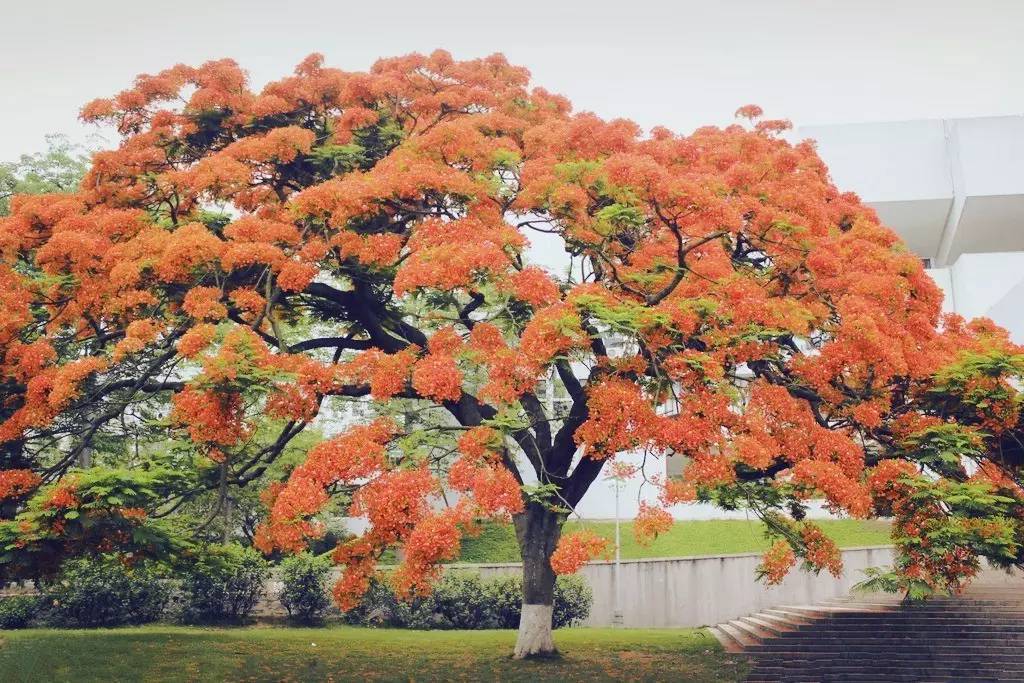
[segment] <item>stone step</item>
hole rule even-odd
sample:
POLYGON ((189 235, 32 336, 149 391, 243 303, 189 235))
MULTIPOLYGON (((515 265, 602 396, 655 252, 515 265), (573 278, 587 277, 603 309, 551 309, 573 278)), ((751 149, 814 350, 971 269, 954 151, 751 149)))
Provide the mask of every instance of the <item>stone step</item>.
POLYGON ((904 640, 918 640, 927 641, 934 638, 947 639, 970 639, 976 636, 983 638, 1003 638, 1010 641, 1019 642, 1024 636, 1024 632, 1018 626, 994 626, 990 624, 973 625, 969 624, 913 625, 909 628, 896 624, 864 624, 851 629, 845 629, 834 624, 822 624, 817 628, 813 625, 803 625, 796 629, 778 635, 788 638, 799 638, 811 632, 823 638, 842 638, 846 637, 867 638, 898 638, 904 640))
MULTIPOLYGON (((1024 624, 1024 616, 1018 617, 996 613, 934 613, 928 614, 893 612, 894 613, 856 614, 851 614, 815 617, 804 613, 803 619, 818 624, 826 623, 841 625, 853 625, 867 623, 919 623, 924 624, 935 623, 939 624, 952 621, 970 624, 999 623, 1012 624, 1024 624)), ((793 611, 794 617, 799 614, 793 611)))
POLYGON ((1024 620, 966 620, 962 619, 908 620, 891 619, 843 621, 839 620, 822 619, 801 625, 821 631, 832 631, 845 633, 856 632, 879 632, 880 629, 888 633, 897 632, 906 634, 923 633, 937 633, 949 630, 962 630, 998 632, 1011 635, 1024 633, 1024 620))
POLYGON ((1019 672, 963 670, 890 670, 867 671, 854 669, 836 671, 827 667, 809 668, 805 671, 752 671, 748 676, 747 681, 791 681, 803 683, 808 681, 820 683, 826 681, 870 681, 874 683, 887 682, 911 681, 915 683, 944 681, 980 683, 986 681, 1017 681, 1024 680, 1019 672))
POLYGON ((813 622, 813 619, 808 617, 807 615, 780 608, 771 608, 773 609, 764 610, 761 614, 767 614, 781 617, 802 623, 809 624, 813 622))
POLYGON ((810 639, 806 640, 790 639, 783 641, 779 639, 772 639, 748 645, 750 652, 820 652, 825 653, 838 652, 845 656, 858 656, 875 653, 886 653, 895 656, 926 655, 930 657, 938 657, 948 655, 961 655, 965 656, 982 655, 1020 657, 1024 662, 1024 648, 1000 643, 995 639, 984 645, 958 645, 954 643, 938 645, 914 645, 898 644, 886 647, 884 640, 852 643, 826 642, 816 642, 810 639))
POLYGON ((753 616, 743 617, 739 620, 750 624, 775 637, 779 637, 788 633, 793 633, 797 626, 781 623, 770 617, 766 617, 759 615, 751 615, 753 616))
POLYGON ((959 646, 951 643, 935 646, 900 643, 887 646, 884 641, 857 641, 845 644, 839 641, 826 641, 790 639, 783 641, 771 637, 746 646, 752 653, 767 652, 793 652, 798 651, 827 653, 832 652, 850 653, 852 657, 872 653, 890 653, 897 655, 908 653, 918 656, 938 657, 950 654, 968 656, 979 654, 995 656, 1000 655, 1009 655, 1013 656, 1024 651, 1020 644, 1009 644, 995 640, 979 645, 973 644, 959 646))
POLYGON ((737 628, 730 623, 719 624, 718 628, 731 638, 737 643, 745 649, 760 644, 761 640, 747 633, 745 630, 737 628))
POLYGON ((849 597, 829 598, 815 604, 880 604, 903 605, 938 605, 961 604, 1001 604, 1009 606, 1019 606, 1024 605, 1024 600, 1018 593, 1013 595, 980 595, 951 597, 932 597, 921 600, 908 600, 902 596, 884 597, 871 597, 853 598, 849 597))
POLYGON ((861 609, 874 611, 878 609, 900 609, 904 607, 900 602, 852 602, 836 600, 837 601, 824 601, 821 606, 852 607, 861 609))
POLYGON ((896 683, 908 682, 919 683, 962 683, 967 680, 972 683, 1003 682, 1007 683, 1024 681, 1019 672, 1004 671, 952 670, 890 670, 866 671, 862 669, 834 670, 827 667, 821 667, 799 672, 785 671, 752 671, 746 680, 750 683, 760 681, 764 683, 805 683, 809 682, 822 683, 829 683, 833 681, 860 681, 896 683))
POLYGON ((998 665, 1004 668, 1015 668, 1024 672, 1024 663, 1016 655, 976 653, 968 654, 948 653, 925 657, 903 656, 893 652, 883 652, 875 653, 867 652, 851 653, 840 651, 809 651, 805 649, 783 650, 763 650, 747 647, 744 652, 757 658, 759 662, 780 661, 794 662, 809 661, 855 662, 860 665, 871 666, 883 661, 885 666, 909 665, 922 667, 924 662, 939 664, 943 666, 954 666, 969 663, 973 665, 998 665))
POLYGON ((708 628, 710 632, 722 646, 725 651, 731 653, 740 653, 744 652, 744 647, 730 636, 719 628, 718 626, 708 628))
POLYGON ((901 671, 911 671, 925 673, 946 673, 958 670, 978 672, 990 672, 1009 673, 1019 676, 1024 676, 1020 667, 1014 663, 966 661, 962 662, 925 662, 864 660, 837 660, 825 658, 810 659, 797 657, 780 664, 761 662, 751 670, 759 672, 774 671, 798 672, 822 671, 839 672, 901 671))
POLYGON ((820 633, 865 633, 869 634, 888 633, 900 633, 906 635, 912 635, 916 633, 929 634, 973 632, 998 633, 1007 637, 1020 637, 1024 632, 1019 624, 951 622, 932 623, 912 622, 890 622, 865 622, 853 624, 841 624, 826 622, 799 625, 799 632, 812 629, 820 633))
POLYGON ((1017 642, 1024 638, 1024 633, 1017 626, 1003 626, 987 624, 974 625, 960 624, 927 625, 917 624, 886 624, 864 624, 849 628, 845 628, 832 624, 823 624, 818 627, 814 625, 802 625, 797 629, 781 635, 788 637, 798 637, 802 634, 812 632, 828 637, 841 637, 847 635, 862 637, 886 637, 885 634, 910 639, 918 637, 923 640, 934 638, 969 638, 974 634, 981 634, 987 637, 998 637, 1017 642))
POLYGON ((1019 665, 1009 663, 950 662, 929 664, 921 663, 880 663, 862 661, 806 660, 797 659, 785 666, 757 666, 750 671, 751 676, 779 675, 804 676, 804 680, 821 680, 827 675, 858 674, 873 674, 876 681, 889 681, 893 675, 904 673, 918 677, 914 680, 930 679, 953 675, 957 672, 963 672, 956 675, 959 680, 974 681, 982 677, 1024 677, 1019 665))
POLYGON ((838 612, 865 612, 888 611, 902 611, 918 613, 956 611, 965 612, 991 610, 1003 613, 1009 613, 1020 614, 1024 613, 1024 605, 1000 603, 982 604, 975 604, 962 602, 944 604, 926 603, 918 603, 906 605, 895 604, 887 605, 860 605, 856 603, 836 604, 824 604, 812 606, 820 610, 832 610, 838 612))
POLYGON ((813 611, 838 615, 876 614, 880 613, 901 614, 918 614, 922 615, 952 613, 959 614, 1008 614, 1017 616, 1024 615, 1024 611, 1015 605, 1012 609, 1005 606, 979 606, 958 604, 946 606, 930 605, 913 605, 909 606, 895 605, 840 605, 824 604, 812 607, 813 611))
POLYGON ((808 681, 846 680, 901 681, 953 681, 1020 680, 1024 679, 1020 671, 992 668, 963 667, 959 668, 929 667, 901 667, 893 668, 885 667, 869 668, 854 666, 845 667, 827 663, 823 664, 808 664, 800 668, 756 668, 748 674, 748 680, 785 680, 808 681))
POLYGON ((747 635, 756 641, 761 642, 775 638, 777 634, 770 630, 762 628, 756 624, 742 618, 728 622, 730 626, 747 635))
POLYGON ((995 675, 1024 677, 1019 665, 1013 663, 955 662, 932 663, 888 662, 881 664, 874 662, 850 660, 845 661, 823 659, 809 660, 795 659, 790 663, 778 666, 760 665, 751 670, 752 674, 784 673, 803 675, 816 678, 825 673, 875 673, 878 680, 887 680, 888 675, 900 672, 912 673, 921 677, 931 677, 941 675, 948 675, 955 671, 966 672, 965 679, 974 680, 973 675, 995 675))
POLYGON ((829 598, 821 602, 830 603, 867 603, 890 604, 900 604, 904 599, 902 595, 882 594, 867 594, 865 595, 849 596, 844 596, 829 598))
POLYGON ((870 609, 866 608, 831 606, 825 605, 785 605, 780 608, 786 610, 816 618, 822 618, 834 616, 849 615, 866 615, 899 612, 899 607, 883 607, 870 609))
POLYGON ((938 639, 931 641, 924 639, 854 637, 850 638, 829 637, 821 638, 812 633, 804 637, 783 637, 768 635, 761 637, 762 645, 785 649, 805 644, 823 648, 865 648, 875 650, 887 650, 902 649, 915 652, 943 652, 949 650, 965 652, 995 648, 1005 648, 1024 653, 1024 640, 1011 640, 993 637, 970 639, 938 639))
POLYGON ((788 617, 775 614, 768 612, 760 612, 753 616, 759 619, 772 623, 774 623, 783 628, 787 628, 791 630, 795 630, 811 623, 794 617, 788 617))
POLYGON ((1024 683, 1024 583, 1006 588, 977 590, 965 596, 932 599, 922 603, 904 604, 899 596, 868 595, 829 599, 817 604, 796 604, 777 607, 721 625, 734 646, 755 658, 748 681, 1017 681, 1024 683))

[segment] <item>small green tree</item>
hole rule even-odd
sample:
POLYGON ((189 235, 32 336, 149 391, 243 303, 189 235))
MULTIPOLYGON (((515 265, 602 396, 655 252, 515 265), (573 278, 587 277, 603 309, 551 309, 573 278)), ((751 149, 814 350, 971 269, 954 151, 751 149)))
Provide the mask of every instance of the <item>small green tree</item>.
POLYGON ((0 216, 9 215, 11 197, 16 194, 38 194, 72 192, 78 189, 79 184, 88 169, 89 153, 84 147, 70 142, 65 135, 53 134, 46 137, 47 147, 46 151, 22 155, 17 161, 0 163, 0 216))
POLYGON ((329 594, 326 584, 332 563, 327 557, 317 557, 307 552, 286 558, 282 563, 281 570, 282 589, 279 600, 285 608, 291 620, 301 624, 310 625, 321 621, 330 604, 329 594))
POLYGON ((160 618, 170 599, 171 591, 164 568, 150 563, 130 564, 130 559, 116 554, 108 554, 95 557, 79 557, 65 562, 56 578, 43 585, 44 602, 50 613, 49 620, 53 625, 61 627, 106 627, 154 622, 160 618))
POLYGON ((196 555, 196 560, 183 577, 183 599, 182 619, 189 623, 235 623, 246 620, 255 608, 264 591, 264 583, 269 574, 269 566, 259 553, 252 549, 231 544, 218 546, 208 546, 196 555))

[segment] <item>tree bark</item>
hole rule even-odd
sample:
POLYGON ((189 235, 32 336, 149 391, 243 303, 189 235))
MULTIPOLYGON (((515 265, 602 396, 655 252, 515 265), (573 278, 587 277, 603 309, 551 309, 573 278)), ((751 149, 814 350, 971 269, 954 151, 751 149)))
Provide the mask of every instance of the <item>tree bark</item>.
POLYGON ((523 600, 520 624, 513 657, 517 659, 558 656, 552 635, 552 624, 554 589, 556 576, 550 565, 550 557, 558 543, 564 518, 564 514, 551 511, 548 506, 538 503, 529 503, 525 511, 515 517, 514 521, 519 545, 523 560, 523 600))
MULTIPOLYGON (((25 456, 24 449, 25 443, 23 439, 16 439, 0 445, 0 470, 17 469, 32 469, 32 464, 25 456)), ((0 500, 0 519, 5 520, 13 519, 19 510, 20 504, 20 497, 0 500)), ((0 423, 9 418, 10 414, 6 411, 0 415, 0 423)))

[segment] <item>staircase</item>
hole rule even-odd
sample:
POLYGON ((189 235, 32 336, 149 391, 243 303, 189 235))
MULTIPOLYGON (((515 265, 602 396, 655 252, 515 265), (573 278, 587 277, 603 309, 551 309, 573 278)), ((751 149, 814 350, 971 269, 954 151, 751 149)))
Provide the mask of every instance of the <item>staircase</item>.
POLYGON ((718 625, 711 629, 727 651, 752 655, 753 665, 748 682, 889 681, 1024 681, 1024 581, 994 581, 972 585, 961 597, 935 598, 922 603, 903 605, 896 596, 874 594, 829 600, 817 605, 784 606, 718 625))

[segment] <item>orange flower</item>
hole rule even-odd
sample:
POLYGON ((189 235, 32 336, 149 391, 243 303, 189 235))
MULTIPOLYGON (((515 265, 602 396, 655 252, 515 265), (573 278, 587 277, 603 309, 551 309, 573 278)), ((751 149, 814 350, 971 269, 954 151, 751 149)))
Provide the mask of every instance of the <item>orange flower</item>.
POLYGON ((181 355, 190 358, 194 357, 201 351, 208 347, 217 335, 217 327, 213 324, 205 323, 197 325, 184 334, 177 343, 177 348, 181 355))
POLYGON ((128 507, 120 509, 120 515, 126 519, 136 521, 144 521, 148 515, 146 511, 141 508, 131 508, 128 507))
POLYGON ((462 393, 462 374, 459 370, 454 359, 450 356, 431 353, 417 362, 412 373, 412 380, 413 386, 420 395, 440 401, 457 401, 462 393))
POLYGON ((561 575, 574 573, 591 560, 606 552, 609 545, 609 540, 589 530, 582 530, 562 536, 550 559, 550 564, 555 573, 561 575))
POLYGON ((637 542, 641 545, 649 545, 660 534, 670 530, 674 522, 672 515, 667 511, 661 508, 648 505, 646 502, 641 502, 633 526, 634 532, 637 542))
POLYGON ((796 563, 796 557, 790 545, 784 541, 778 540, 766 551, 758 568, 758 574, 763 577, 766 583, 771 586, 780 584, 791 569, 796 563))
POLYGON ((0 500, 21 496, 35 488, 40 483, 41 478, 33 472, 24 469, 0 470, 0 500))
POLYGON ((219 320, 227 316, 227 307, 220 303, 221 295, 221 290, 215 287, 194 287, 187 292, 183 301, 183 310, 197 320, 219 320))
POLYGON ((75 494, 78 485, 73 481, 66 480, 51 491, 47 496, 42 507, 49 509, 66 509, 78 506, 79 500, 75 494))

